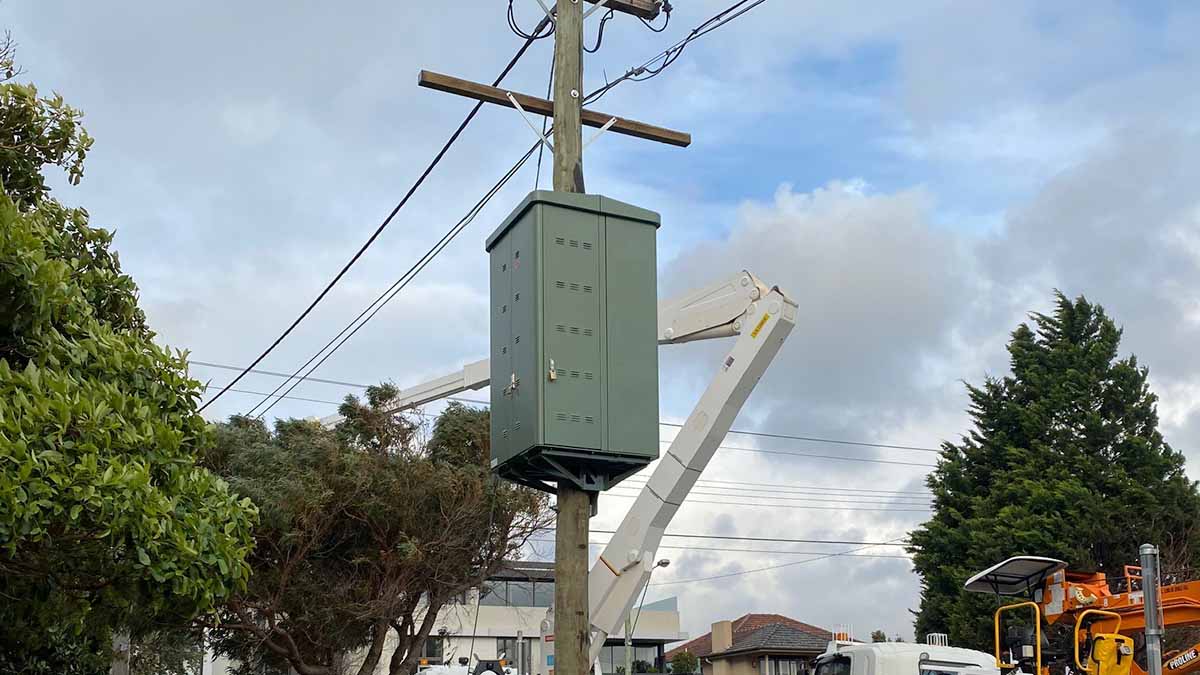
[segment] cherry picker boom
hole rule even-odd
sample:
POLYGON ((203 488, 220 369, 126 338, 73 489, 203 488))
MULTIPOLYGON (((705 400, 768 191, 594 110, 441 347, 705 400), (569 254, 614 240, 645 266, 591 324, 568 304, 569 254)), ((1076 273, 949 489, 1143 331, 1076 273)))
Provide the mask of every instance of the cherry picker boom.
MULTIPOLYGON (((769 287, 746 270, 725 280, 658 303, 657 342, 664 345, 728 337, 736 338, 713 378, 589 573, 590 663, 595 664, 606 639, 619 629, 647 583, 654 565, 654 555, 674 515, 703 472, 749 396, 795 325, 798 305, 777 287, 769 287)), ((479 389, 490 384, 487 360, 470 363, 462 371, 401 391, 386 409, 393 413, 466 391, 479 389)), ((553 647, 553 611, 543 623, 543 659, 553 647)), ((337 424, 338 415, 320 420, 325 425, 337 424)))

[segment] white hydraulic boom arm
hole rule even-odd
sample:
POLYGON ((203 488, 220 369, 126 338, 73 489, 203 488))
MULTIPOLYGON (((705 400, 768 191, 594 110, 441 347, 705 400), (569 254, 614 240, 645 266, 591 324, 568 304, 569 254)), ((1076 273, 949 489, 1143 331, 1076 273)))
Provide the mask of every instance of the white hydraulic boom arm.
MULTIPOLYGON (((589 613, 591 629, 590 663, 595 663, 607 637, 617 631, 649 579, 657 549, 669 523, 711 459, 750 394, 795 325, 798 305, 777 288, 769 288, 753 275, 744 271, 726 280, 658 304, 658 343, 662 345, 734 336, 738 339, 721 363, 720 368, 589 573, 589 613)), ((489 384, 488 360, 468 364, 462 371, 402 391, 388 408, 395 413, 466 390, 477 390, 489 384)), ((335 425, 341 416, 322 418, 322 424, 335 425)), ((554 633, 551 624, 543 632, 554 633)))
POLYGON ((737 335, 737 339, 712 380, 589 573, 589 614, 591 626, 590 663, 595 663, 607 638, 619 628, 649 579, 654 563, 654 556, 669 523, 721 443, 756 384, 778 352, 796 322, 797 305, 778 288, 769 289, 747 271, 729 280, 659 304, 659 344, 666 344, 737 335))

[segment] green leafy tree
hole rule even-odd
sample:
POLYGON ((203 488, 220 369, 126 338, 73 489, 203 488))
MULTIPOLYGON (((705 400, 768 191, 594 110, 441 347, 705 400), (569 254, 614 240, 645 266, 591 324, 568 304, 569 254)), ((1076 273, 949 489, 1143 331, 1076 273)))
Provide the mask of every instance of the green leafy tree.
POLYGON ((695 654, 687 651, 682 651, 675 654, 670 661, 671 665, 671 672, 676 675, 685 674, 691 674, 700 672, 700 666, 698 658, 695 654))
POLYGON ((441 607, 495 571, 503 560, 517 555, 529 536, 549 525, 550 516, 545 495, 494 480, 490 474, 487 412, 452 404, 436 421, 427 443, 418 442, 417 427, 404 417, 385 411, 397 389, 387 385, 369 388, 365 402, 350 397, 339 409, 345 420, 331 431, 312 421, 280 421, 270 431, 259 421, 236 417, 219 426, 217 442, 205 461, 258 506, 261 514, 248 588, 228 599, 210 633, 217 651, 238 660, 247 675, 264 666, 289 666, 302 675, 332 675, 353 664, 353 671, 365 675, 384 664, 391 675, 412 674, 441 607))
POLYGON ((644 660, 633 660, 630 664, 632 668, 632 672, 636 674, 647 673, 653 673, 657 672, 652 663, 644 660))
MULTIPOLYGON (((207 610, 245 581, 254 507, 238 499, 217 476, 195 465, 196 454, 209 440, 209 431, 197 411, 200 383, 188 377, 185 357, 158 345, 138 305, 136 285, 121 269, 108 231, 90 226, 85 210, 67 208, 48 197, 42 170, 48 163, 64 169, 73 182, 82 174, 82 160, 92 141, 78 124, 79 115, 56 98, 38 98, 30 85, 0 83, 0 287, 0 599, 0 665, 21 672, 88 672, 89 664, 108 661, 111 629, 166 616, 178 618, 207 610)), ((0 74, 14 73, 10 43, 0 46, 0 74)))
POLYGON ((144 632, 132 644, 131 649, 130 666, 132 675, 201 675, 204 654, 202 637, 182 626, 174 629, 156 629, 144 632))
POLYGON ((872 643, 883 643, 888 642, 888 638, 886 634, 883 630, 873 630, 870 636, 872 643))
POLYGON ((84 161, 93 141, 81 124, 82 113, 64 102, 61 96, 40 97, 35 85, 12 83, 12 79, 21 73, 15 62, 15 45, 10 33, 6 33, 0 44, 0 101, 0 181, 11 200, 24 209, 34 208, 50 192, 42 167, 55 165, 64 171, 70 183, 77 184, 82 178, 84 161))
POLYGON ((945 443, 936 469, 927 480, 934 497, 934 517, 911 534, 914 565, 922 580, 922 600, 916 619, 917 635, 947 631, 953 644, 990 650, 995 599, 962 591, 962 585, 972 573, 1017 554, 1040 555, 1066 559, 1075 570, 1120 574, 1124 564, 1136 563, 1138 544, 1156 541, 1190 564, 1197 560, 1196 543, 1187 536, 1200 514, 1200 494, 1184 472, 1184 456, 1172 449, 1159 433, 1156 400, 1147 383, 1148 371, 1132 356, 1118 358, 1121 331, 1100 307, 1081 297, 1073 301, 1059 293, 1052 315, 1034 314, 1014 331, 1008 347, 1012 375, 968 387, 974 428, 958 443, 945 443))

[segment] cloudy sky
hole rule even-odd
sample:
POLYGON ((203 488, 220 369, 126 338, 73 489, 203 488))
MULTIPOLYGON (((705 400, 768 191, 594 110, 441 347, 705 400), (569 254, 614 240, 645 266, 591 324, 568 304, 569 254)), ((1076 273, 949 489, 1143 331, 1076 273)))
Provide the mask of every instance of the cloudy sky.
MULTIPOLYGON (((772 0, 692 45, 662 77, 614 89, 597 108, 692 132, 696 142, 685 150, 609 134, 590 147, 585 162, 588 190, 660 211, 660 296, 745 268, 788 290, 801 306, 797 328, 737 422, 739 429, 929 448, 966 430, 964 382, 1005 373, 1005 338, 1028 311, 1048 309, 1054 288, 1100 302, 1125 326, 1125 348, 1149 366, 1167 439, 1200 466, 1200 87, 1200 8, 1185 2, 969 2, 843 3, 772 0)), ((414 85, 421 67, 489 82, 517 49, 501 0, 455 2, 59 3, 10 0, 1 7, 29 78, 83 109, 96 144, 82 185, 56 192, 118 233, 116 244, 161 340, 207 362, 245 366, 296 316, 385 216, 469 108, 469 102, 414 85)), ((674 532, 859 541, 895 540, 924 518, 923 478, 931 453, 730 435, 704 476, 712 482, 679 512, 674 532)), ((677 540, 670 544, 757 551, 661 550, 673 563, 655 582, 724 578, 652 587, 649 598, 679 595, 685 630, 700 635, 711 622, 750 611, 777 612, 826 627, 842 623, 909 636, 919 587, 906 559, 893 546, 862 550, 854 557, 816 558, 856 547, 677 540), (787 568, 725 576, 789 562, 787 568)), ((487 355, 486 234, 536 182, 532 164, 521 172, 462 235, 316 374, 337 381, 412 384, 487 355)), ((268 370, 293 371, 436 241, 530 144, 532 136, 514 111, 490 107, 480 115, 417 196, 316 312, 261 365, 268 370)), ((640 63, 728 4, 725 0, 677 0, 673 21, 662 35, 623 15, 609 23, 601 51, 585 62, 588 90, 640 63)), ((663 349, 661 385, 664 421, 682 421, 724 353, 719 343, 663 349)), ((326 415, 352 387, 307 382, 270 413, 285 416, 326 415)), ((546 40, 532 48, 505 84, 530 94, 545 90, 551 50, 546 40)), ((593 529, 613 529, 631 500, 620 489, 603 498, 593 529)), ((251 394, 231 393, 210 408, 215 418, 242 411, 258 401, 251 394)), ((230 371, 195 364, 193 374, 218 386, 230 381, 230 371)), ((535 0, 516 0, 517 20, 528 29, 539 17, 535 0)), ((254 375, 239 390, 268 391, 278 380, 254 375)))

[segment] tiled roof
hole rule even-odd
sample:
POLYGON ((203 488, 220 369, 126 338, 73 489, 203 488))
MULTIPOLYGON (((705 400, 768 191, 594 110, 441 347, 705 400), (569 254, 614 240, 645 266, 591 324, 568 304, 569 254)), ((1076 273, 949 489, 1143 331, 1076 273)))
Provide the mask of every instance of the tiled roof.
MULTIPOLYGON (((732 622, 733 644, 729 651, 745 651, 744 644, 772 642, 766 649, 823 651, 832 637, 830 631, 778 614, 760 614, 750 613, 742 616, 732 622), (783 631, 768 631, 762 634, 763 628, 782 627, 788 629, 783 631)), ((700 658, 712 655, 711 632, 668 651, 665 656, 668 660, 676 653, 687 650, 700 658)))
POLYGON ((825 650, 829 642, 829 636, 820 636, 810 632, 801 630, 789 625, 777 623, 768 625, 744 635, 744 637, 735 637, 734 644, 728 652, 770 651, 775 652, 794 651, 819 653, 825 650))

